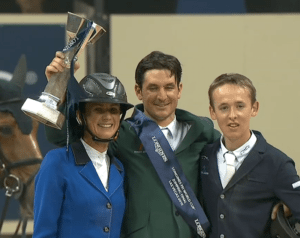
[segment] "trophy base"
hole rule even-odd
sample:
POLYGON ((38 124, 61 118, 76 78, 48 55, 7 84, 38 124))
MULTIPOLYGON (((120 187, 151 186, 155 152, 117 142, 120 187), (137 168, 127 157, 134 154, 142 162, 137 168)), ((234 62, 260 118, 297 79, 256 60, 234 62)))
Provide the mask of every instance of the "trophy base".
POLYGON ((62 129, 63 124, 65 119, 65 116, 60 112, 52 108, 48 107, 45 103, 34 100, 27 98, 21 109, 25 114, 42 123, 48 126, 50 126, 57 129, 62 129))

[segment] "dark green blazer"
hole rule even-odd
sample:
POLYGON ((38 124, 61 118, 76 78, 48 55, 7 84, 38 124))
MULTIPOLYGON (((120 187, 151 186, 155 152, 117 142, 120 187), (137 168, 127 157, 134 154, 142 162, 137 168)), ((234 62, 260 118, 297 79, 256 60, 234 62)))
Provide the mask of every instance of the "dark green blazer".
MULTIPOLYGON (((127 205, 123 225, 123 237, 134 238, 187 238, 198 237, 194 231, 190 228, 179 214, 171 201, 147 155, 140 140, 136 134, 134 129, 128 123, 123 122, 120 131, 120 135, 117 141, 111 144, 113 150, 117 158, 123 163, 125 171, 125 195, 127 198, 127 205)), ((210 119, 196 116, 184 110, 176 109, 176 117, 178 121, 183 121, 189 123, 191 127, 186 136, 175 152, 177 158, 190 184, 196 195, 198 195, 199 179, 199 165, 200 153, 205 145, 212 142, 219 137, 219 133, 213 128, 213 124, 210 119)), ((142 105, 138 105, 137 108, 143 111, 142 105)))

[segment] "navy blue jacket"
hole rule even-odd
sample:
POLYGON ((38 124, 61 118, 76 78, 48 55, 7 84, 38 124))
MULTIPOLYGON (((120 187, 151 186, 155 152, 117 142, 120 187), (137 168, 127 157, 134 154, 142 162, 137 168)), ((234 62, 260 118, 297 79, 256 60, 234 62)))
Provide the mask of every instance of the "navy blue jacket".
POLYGON ((259 132, 254 131, 257 138, 257 142, 234 175, 228 185, 223 189, 219 175, 216 154, 220 147, 220 140, 206 146, 201 155, 201 176, 202 196, 204 209, 211 223, 211 230, 209 238, 217 238, 222 237, 239 238, 243 237, 252 238, 265 238, 270 237, 269 230, 271 219, 271 212, 273 207, 278 201, 282 200, 291 210, 296 219, 300 220, 300 187, 295 184, 299 181, 299 177, 296 172, 293 160, 283 153, 266 142, 263 136, 259 132))
POLYGON ((43 160, 40 170, 36 177, 35 184, 34 217, 34 238, 57 238, 62 237, 83 238, 119 238, 125 207, 125 201, 123 181, 124 177, 123 165, 109 153, 111 161, 109 176, 109 191, 106 192, 96 171, 81 142, 77 142, 72 144, 68 152, 65 147, 50 151, 43 160))

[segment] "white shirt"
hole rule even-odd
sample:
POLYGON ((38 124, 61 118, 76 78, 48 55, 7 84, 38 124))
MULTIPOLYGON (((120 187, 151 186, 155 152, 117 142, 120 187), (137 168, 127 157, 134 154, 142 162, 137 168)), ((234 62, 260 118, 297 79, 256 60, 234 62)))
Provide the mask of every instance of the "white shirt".
MULTIPOLYGON (((232 152, 235 156, 236 158, 235 165, 235 169, 236 171, 240 167, 244 160, 248 155, 251 150, 254 146, 257 140, 257 139, 253 132, 251 132, 251 136, 249 140, 243 145, 232 152)), ((217 151, 218 166, 221 182, 224 189, 224 181, 226 173, 227 165, 223 155, 227 152, 228 152, 228 149, 224 146, 223 141, 223 134, 220 139, 221 145, 221 146, 218 152, 217 151)))
POLYGON ((108 179, 110 163, 110 159, 108 155, 107 156, 107 151, 103 152, 100 152, 93 148, 89 145, 81 138, 80 140, 85 148, 88 155, 91 160, 100 179, 107 192, 108 190, 108 179))
POLYGON ((175 151, 181 142, 182 142, 188 131, 191 127, 192 126, 185 122, 180 122, 176 120, 176 115, 174 119, 168 126, 164 127, 159 126, 169 143, 174 152, 175 151))

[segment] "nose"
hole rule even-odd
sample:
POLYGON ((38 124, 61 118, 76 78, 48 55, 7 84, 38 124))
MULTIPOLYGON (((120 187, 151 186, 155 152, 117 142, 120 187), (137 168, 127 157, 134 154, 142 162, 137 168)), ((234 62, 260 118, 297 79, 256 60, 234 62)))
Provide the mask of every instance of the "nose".
POLYGON ((167 93, 165 89, 163 88, 161 88, 158 93, 157 98, 162 101, 165 101, 167 98, 167 93))
POLYGON ((234 119, 236 119, 237 115, 235 109, 233 108, 230 109, 229 118, 233 120, 234 119))
POLYGON ((107 120, 111 118, 112 115, 110 111, 106 110, 102 115, 103 119, 107 120))

